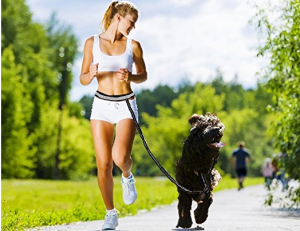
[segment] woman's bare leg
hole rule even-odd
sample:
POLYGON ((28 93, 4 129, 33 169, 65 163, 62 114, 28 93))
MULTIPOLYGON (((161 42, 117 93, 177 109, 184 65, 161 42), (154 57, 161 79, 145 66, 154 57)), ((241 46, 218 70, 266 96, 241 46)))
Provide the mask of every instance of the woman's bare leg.
POLYGON ((136 128, 133 120, 131 119, 125 119, 118 122, 116 128, 116 135, 112 151, 112 156, 115 163, 121 170, 123 174, 124 177, 128 177, 130 175, 132 164, 131 152, 135 135, 136 128))
POLYGON ((110 210, 114 208, 113 197, 113 187, 114 185, 112 173, 113 164, 112 155, 112 149, 114 128, 113 124, 105 121, 97 120, 91 120, 91 127, 95 151, 96 155, 97 171, 98 169, 97 178, 99 187, 107 210, 110 210))

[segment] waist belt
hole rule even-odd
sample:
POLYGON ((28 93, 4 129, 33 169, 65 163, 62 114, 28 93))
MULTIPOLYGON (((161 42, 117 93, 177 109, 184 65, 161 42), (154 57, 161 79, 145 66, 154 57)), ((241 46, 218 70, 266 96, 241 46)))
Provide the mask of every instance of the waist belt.
POLYGON ((131 98, 135 96, 134 92, 126 93, 128 94, 118 95, 107 95, 99 91, 96 91, 95 96, 96 97, 103 100, 118 102, 120 101, 124 101, 131 98))

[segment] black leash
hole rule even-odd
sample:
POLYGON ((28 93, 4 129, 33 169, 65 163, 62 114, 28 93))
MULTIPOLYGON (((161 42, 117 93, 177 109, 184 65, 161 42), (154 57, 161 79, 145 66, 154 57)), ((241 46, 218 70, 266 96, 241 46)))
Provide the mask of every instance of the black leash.
POLYGON ((145 148, 152 159, 159 168, 172 183, 173 183, 179 188, 183 191, 189 194, 201 194, 205 193, 205 194, 209 199, 209 187, 207 183, 203 174, 201 172, 201 177, 205 187, 204 188, 203 190, 199 191, 192 191, 182 186, 165 170, 154 156, 150 150, 144 137, 141 129, 138 123, 134 113, 132 109, 130 104, 129 99, 126 99, 126 103, 134 121, 139 134, 143 142, 145 148))

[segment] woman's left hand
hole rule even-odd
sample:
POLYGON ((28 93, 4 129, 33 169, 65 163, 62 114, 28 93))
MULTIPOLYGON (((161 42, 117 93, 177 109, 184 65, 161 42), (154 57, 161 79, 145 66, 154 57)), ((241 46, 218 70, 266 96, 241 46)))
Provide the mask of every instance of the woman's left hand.
POLYGON ((131 73, 128 69, 122 68, 121 69, 120 68, 118 72, 117 70, 117 76, 120 82, 125 82, 129 81, 131 74, 131 73))

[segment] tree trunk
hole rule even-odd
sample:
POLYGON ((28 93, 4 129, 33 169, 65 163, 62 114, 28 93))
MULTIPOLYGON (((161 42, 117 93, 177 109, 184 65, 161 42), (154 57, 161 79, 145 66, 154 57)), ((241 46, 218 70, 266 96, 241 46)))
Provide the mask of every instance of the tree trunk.
POLYGON ((55 156, 55 162, 54 166, 53 179, 58 179, 60 178, 60 174, 59 167, 60 160, 61 146, 61 139, 62 127, 63 111, 63 107, 60 111, 58 123, 58 128, 57 145, 57 150, 55 156))

